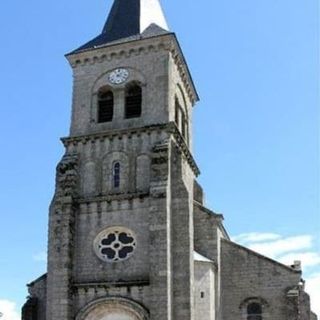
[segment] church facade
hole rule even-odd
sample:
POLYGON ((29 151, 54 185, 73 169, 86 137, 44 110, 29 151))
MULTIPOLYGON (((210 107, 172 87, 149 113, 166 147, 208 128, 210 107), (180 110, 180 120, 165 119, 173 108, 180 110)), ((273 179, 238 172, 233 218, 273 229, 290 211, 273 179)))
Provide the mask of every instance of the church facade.
POLYGON ((168 28, 158 0, 115 0, 101 35, 66 56, 73 70, 73 97, 70 135, 62 140, 66 152, 57 167, 55 192, 49 211, 48 272, 28 285, 29 297, 22 311, 22 320, 245 320, 315 320, 316 316, 310 311, 309 296, 305 293, 299 262, 287 266, 265 257, 231 241, 223 225, 223 216, 215 213, 205 206, 202 188, 196 179, 200 172, 192 154, 192 109, 199 98, 177 38, 168 28))

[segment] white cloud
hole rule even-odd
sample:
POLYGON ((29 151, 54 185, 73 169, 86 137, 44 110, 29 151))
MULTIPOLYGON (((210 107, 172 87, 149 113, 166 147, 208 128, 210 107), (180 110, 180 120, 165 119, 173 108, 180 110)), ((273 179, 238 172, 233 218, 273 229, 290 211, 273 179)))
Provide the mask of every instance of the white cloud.
POLYGON ((280 239, 281 237, 280 235, 272 233, 257 233, 253 232, 251 233, 247 233, 241 234, 232 238, 232 239, 234 242, 245 243, 260 242, 276 240, 280 239))
POLYGON ((320 266, 320 253, 313 251, 314 241, 315 239, 309 235, 302 235, 287 237, 272 233, 246 233, 233 237, 233 241, 236 241, 252 250, 269 257, 277 260, 285 264, 290 265, 296 260, 300 260, 303 267, 309 267, 320 266))
POLYGON ((20 320, 20 316, 17 310, 16 309, 16 305, 14 302, 7 300, 0 299, 0 311, 2 315, 1 320, 20 320))
POLYGON ((277 258, 286 253, 292 252, 296 252, 298 251, 312 248, 312 244, 313 240, 311 236, 307 235, 301 235, 303 236, 298 236, 279 239, 279 240, 260 243, 255 243, 249 244, 249 248, 255 251, 272 258, 277 258))
POLYGON ((33 260, 40 262, 46 262, 47 258, 47 256, 46 252, 40 252, 38 253, 33 255, 33 260))
POLYGON ((279 259, 279 261, 287 265, 291 264, 296 260, 300 260, 302 263, 302 267, 305 268, 309 267, 320 266, 320 254, 316 252, 306 252, 300 253, 302 252, 298 252, 296 253, 289 253, 283 256, 279 259))
POLYGON ((311 303, 312 311, 316 313, 319 317, 320 315, 320 302, 319 304, 320 298, 320 272, 318 273, 313 274, 306 278, 306 291, 310 294, 311 298, 311 303))

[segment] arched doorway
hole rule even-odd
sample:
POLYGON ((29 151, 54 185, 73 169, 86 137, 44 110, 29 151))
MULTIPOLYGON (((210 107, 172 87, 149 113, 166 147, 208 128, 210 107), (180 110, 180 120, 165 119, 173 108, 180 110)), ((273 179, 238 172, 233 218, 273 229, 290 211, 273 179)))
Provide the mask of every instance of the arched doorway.
POLYGON ((137 316, 125 310, 118 309, 113 310, 107 309, 105 310, 93 311, 86 316, 85 320, 141 320, 137 316))
POLYGON ((76 320, 148 320, 148 314, 142 306, 135 302, 128 299, 120 298, 107 298, 94 301, 88 305, 82 310, 80 312, 76 318, 76 320))

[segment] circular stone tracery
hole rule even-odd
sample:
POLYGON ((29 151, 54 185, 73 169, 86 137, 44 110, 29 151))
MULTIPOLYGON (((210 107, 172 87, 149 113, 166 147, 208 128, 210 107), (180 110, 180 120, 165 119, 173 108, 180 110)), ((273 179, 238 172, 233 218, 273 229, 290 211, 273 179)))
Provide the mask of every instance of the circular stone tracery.
POLYGON ((96 238, 94 242, 94 248, 95 252, 100 259, 106 262, 114 262, 123 261, 129 258, 133 254, 136 247, 136 239, 132 231, 128 229, 121 227, 113 227, 105 230, 100 233, 96 238))

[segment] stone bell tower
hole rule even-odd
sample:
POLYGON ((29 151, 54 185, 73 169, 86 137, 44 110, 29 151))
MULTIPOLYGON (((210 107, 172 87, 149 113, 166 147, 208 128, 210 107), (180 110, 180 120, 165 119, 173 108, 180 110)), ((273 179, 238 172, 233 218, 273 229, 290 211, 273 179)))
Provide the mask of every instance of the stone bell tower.
POLYGON ((70 136, 62 139, 66 152, 57 167, 56 190, 50 209, 48 253, 48 274, 31 285, 33 296, 38 296, 36 307, 27 309, 24 319, 53 320, 143 320, 193 319, 193 186, 199 171, 192 156, 192 109, 198 97, 185 61, 175 34, 169 31, 158 0, 115 0, 101 35, 66 56, 72 68, 74 83, 70 136))
POLYGON ((158 0, 114 0, 113 7, 101 34, 92 40, 66 56, 73 70, 73 88, 72 117, 69 137, 62 139, 66 151, 57 167, 55 192, 49 212, 48 272, 28 285, 30 295, 22 310, 22 320, 272 320, 317 320, 310 309, 310 299, 305 291, 299 262, 289 266, 263 256, 231 241, 223 225, 223 216, 205 207, 203 191, 196 181, 199 170, 192 156, 192 109, 198 98, 190 73, 175 34, 169 31, 158 0))

